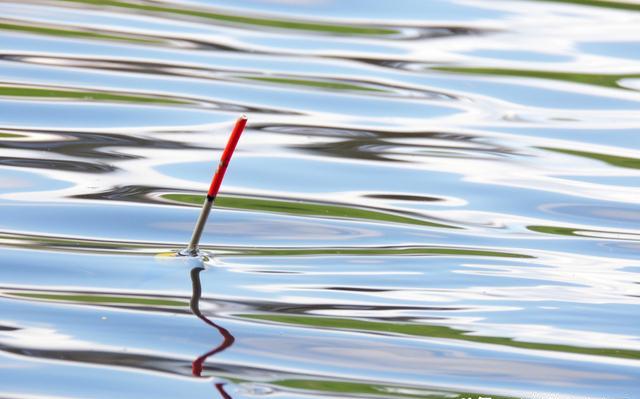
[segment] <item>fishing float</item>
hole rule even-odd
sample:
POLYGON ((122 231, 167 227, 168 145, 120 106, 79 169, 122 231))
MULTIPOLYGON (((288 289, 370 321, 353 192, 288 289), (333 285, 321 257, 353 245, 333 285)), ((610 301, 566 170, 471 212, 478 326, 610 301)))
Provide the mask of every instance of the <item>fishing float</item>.
POLYGON ((198 248, 200 239, 212 207, 221 185, 228 166, 243 131, 247 123, 247 119, 246 115, 242 115, 236 122, 223 152, 217 169, 214 175, 202 207, 199 217, 197 221, 190 241, 187 247, 179 252, 180 255, 187 256, 196 257, 200 254, 198 248))

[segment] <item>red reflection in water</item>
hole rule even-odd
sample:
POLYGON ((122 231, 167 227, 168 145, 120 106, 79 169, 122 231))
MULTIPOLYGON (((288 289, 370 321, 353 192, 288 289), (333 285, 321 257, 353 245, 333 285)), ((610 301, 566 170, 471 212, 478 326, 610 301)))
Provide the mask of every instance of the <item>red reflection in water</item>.
MULTIPOLYGON (((223 337, 223 341, 218 346, 195 359, 192 363, 192 374, 195 376, 200 377, 203 369, 204 363, 208 357, 223 351, 229 347, 234 343, 235 339, 231 333, 226 329, 210 320, 202 314, 199 308, 199 301, 201 297, 201 286, 199 274, 205 268, 199 267, 191 269, 192 291, 192 295, 190 303, 190 309, 200 319, 217 330, 219 334, 223 337)), ((230 395, 224 390, 224 383, 216 383, 215 386, 223 399, 232 399, 230 395)))
POLYGON ((215 385, 220 394, 223 399, 232 399, 232 397, 223 389, 224 383, 216 383, 215 385))

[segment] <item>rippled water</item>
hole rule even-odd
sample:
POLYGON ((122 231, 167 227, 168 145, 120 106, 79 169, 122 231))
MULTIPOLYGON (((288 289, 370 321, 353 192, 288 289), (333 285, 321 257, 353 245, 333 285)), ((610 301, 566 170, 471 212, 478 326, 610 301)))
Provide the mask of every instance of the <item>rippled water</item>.
POLYGON ((640 185, 640 6, 637 2, 577 1, 161 0, 17 0, 0 2, 0 397, 5 398, 304 398, 553 399, 565 398, 633 399, 640 393, 640 185), (250 119, 202 241, 209 257, 202 259, 172 257, 188 241, 205 191, 233 121, 244 111, 250 119))

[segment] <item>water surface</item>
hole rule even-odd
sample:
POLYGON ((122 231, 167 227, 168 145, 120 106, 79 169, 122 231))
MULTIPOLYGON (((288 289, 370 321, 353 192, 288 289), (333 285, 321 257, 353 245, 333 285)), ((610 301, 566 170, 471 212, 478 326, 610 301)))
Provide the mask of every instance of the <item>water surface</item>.
POLYGON ((640 4, 628 1, 482 1, 190 0, 30 0, 0 2, 0 396, 4 398, 353 398, 632 399, 640 394, 640 187, 640 4), (202 241, 205 259, 172 257, 188 241, 206 188, 233 121, 243 112, 250 118, 202 241))

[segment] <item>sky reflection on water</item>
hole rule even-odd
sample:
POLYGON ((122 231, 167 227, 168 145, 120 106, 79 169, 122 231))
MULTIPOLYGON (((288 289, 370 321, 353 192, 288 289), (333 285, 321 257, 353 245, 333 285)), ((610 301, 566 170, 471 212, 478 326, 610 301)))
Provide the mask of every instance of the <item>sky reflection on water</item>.
POLYGON ((460 0, 374 2, 362 1, 216 1, 40 0, 0 3, 0 251, 0 396, 11 398, 176 398, 371 398, 478 399, 584 398, 627 399, 637 396, 640 379, 640 336, 638 316, 640 131, 638 4, 613 1, 482 1, 460 0), (246 112, 250 120, 203 238, 204 259, 173 257, 188 241, 205 188, 234 118, 246 112))

